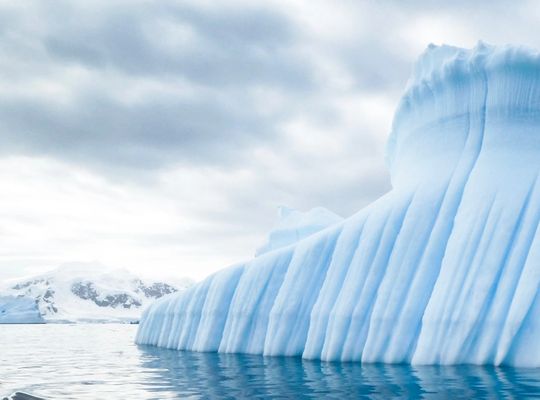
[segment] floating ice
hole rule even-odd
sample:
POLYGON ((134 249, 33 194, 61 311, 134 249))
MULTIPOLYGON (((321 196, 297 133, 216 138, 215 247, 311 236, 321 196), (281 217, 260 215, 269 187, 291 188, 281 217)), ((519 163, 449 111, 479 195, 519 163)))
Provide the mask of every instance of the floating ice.
POLYGON ((39 311, 37 303, 33 298, 22 296, 0 296, 0 324, 38 323, 43 323, 44 321, 39 311))
POLYGON ((471 51, 447 46, 430 46, 420 58, 395 116, 386 154, 394 189, 350 218, 284 247, 268 245, 251 261, 217 273, 184 292, 162 298, 146 311, 140 325, 136 342, 178 349, 302 356, 306 358, 371 362, 434 364, 468 363, 540 367, 540 234, 537 229, 540 216, 540 188, 537 181, 540 168, 540 55, 522 47, 491 47, 481 43, 471 51))

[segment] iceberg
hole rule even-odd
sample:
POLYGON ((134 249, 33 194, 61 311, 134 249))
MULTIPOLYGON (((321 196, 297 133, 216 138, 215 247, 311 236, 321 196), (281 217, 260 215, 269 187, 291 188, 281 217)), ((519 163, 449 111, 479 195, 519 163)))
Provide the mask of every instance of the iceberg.
POLYGON ((540 367, 540 184, 540 54, 525 47, 478 45, 472 49, 430 45, 417 62, 395 114, 385 157, 391 174, 392 190, 348 219, 337 219, 321 229, 301 229, 307 234, 272 245, 272 237, 253 259, 218 272, 183 292, 166 296, 151 305, 142 316, 135 342, 182 350, 236 352, 270 355, 299 356, 310 359, 417 364, 483 364, 540 367))
POLYGON ((255 255, 258 256, 267 252, 292 244, 325 228, 343 220, 343 218, 332 212, 322 207, 317 207, 312 209, 307 212, 301 212, 285 206, 280 206, 278 209, 278 222, 269 234, 267 242, 257 250, 255 255))
POLYGON ((33 298, 22 296, 0 296, 0 324, 40 323, 45 323, 39 311, 37 303, 33 298))

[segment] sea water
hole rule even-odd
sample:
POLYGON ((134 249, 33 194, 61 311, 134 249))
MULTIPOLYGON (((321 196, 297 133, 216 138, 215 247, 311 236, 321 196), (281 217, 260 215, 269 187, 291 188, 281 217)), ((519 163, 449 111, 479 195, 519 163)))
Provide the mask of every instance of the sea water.
POLYGON ((186 352, 134 345, 136 326, 117 324, 82 324, 76 325, 49 324, 45 325, 0 325, 0 398, 16 391, 21 391, 49 399, 168 399, 177 398, 200 399, 315 398, 336 399, 357 398, 361 399, 418 398, 540 398, 540 369, 469 366, 444 366, 414 367, 407 365, 396 365, 324 362, 305 360, 294 357, 266 357, 249 355, 186 352))

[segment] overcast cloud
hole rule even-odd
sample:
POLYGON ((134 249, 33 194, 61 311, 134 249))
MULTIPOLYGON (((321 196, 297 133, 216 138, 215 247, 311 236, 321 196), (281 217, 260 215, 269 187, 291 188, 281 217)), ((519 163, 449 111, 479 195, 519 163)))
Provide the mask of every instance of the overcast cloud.
POLYGON ((250 257, 272 225, 278 204, 305 210, 321 205, 347 217, 391 189, 382 156, 394 109, 417 55, 431 42, 471 47, 480 39, 494 44, 517 43, 540 48, 540 3, 532 1, 505 2, 335 1, 97 1, 87 2, 0 1, 0 213, 0 279, 42 271, 65 262, 94 260, 146 274, 202 277, 230 263, 250 257))

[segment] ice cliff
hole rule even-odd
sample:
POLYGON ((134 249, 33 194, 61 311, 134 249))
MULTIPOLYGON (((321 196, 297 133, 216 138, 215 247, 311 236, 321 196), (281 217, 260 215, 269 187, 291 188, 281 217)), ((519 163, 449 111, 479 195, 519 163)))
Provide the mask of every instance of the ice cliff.
POLYGON ((383 197, 351 217, 283 247, 266 246, 266 251, 245 263, 218 272, 184 292, 161 298, 145 312, 139 328, 136 342, 178 349, 302 356, 306 358, 371 362, 431 364, 467 363, 540 367, 540 234, 537 228, 540 216, 540 188, 537 181, 540 168, 540 54, 522 47, 494 47, 481 44, 471 50, 431 45, 419 59, 395 115, 387 149, 393 189, 383 197))

